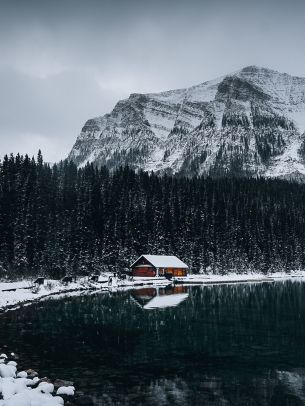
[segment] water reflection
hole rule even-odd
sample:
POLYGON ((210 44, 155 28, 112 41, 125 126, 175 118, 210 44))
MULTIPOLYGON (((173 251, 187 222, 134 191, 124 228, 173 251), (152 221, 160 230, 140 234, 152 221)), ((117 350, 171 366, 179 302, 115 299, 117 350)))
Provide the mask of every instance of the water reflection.
POLYGON ((182 287, 166 289, 143 288, 126 292, 101 293, 48 301, 5 314, 0 317, 0 343, 10 344, 12 350, 20 354, 24 368, 32 367, 39 370, 41 374, 75 381, 76 386, 86 392, 94 395, 98 405, 174 405, 287 406, 305 405, 305 283, 295 281, 265 284, 182 287), (169 304, 158 306, 158 301, 163 298, 175 300, 169 304), (154 307, 154 311, 143 311, 145 306, 154 307))
POLYGON ((172 286, 170 285, 165 287, 149 287, 137 289, 132 290, 131 297, 136 300, 134 301, 138 304, 145 310, 158 309, 177 306, 181 303, 188 298, 187 287, 181 285, 179 286, 172 286))

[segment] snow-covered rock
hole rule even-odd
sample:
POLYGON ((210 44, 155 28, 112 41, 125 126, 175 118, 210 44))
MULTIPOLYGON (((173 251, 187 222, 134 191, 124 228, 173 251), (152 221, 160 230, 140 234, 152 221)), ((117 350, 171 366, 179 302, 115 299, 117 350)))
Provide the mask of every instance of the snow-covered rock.
POLYGON ((42 393, 52 393, 54 390, 54 385, 50 383, 46 382, 41 382, 38 386, 37 390, 41 392, 42 393))
POLYGON ((175 173, 179 172, 187 175, 209 173, 240 173, 252 175, 257 174, 274 177, 302 178, 305 174, 305 78, 295 77, 264 68, 250 66, 229 75, 185 89, 174 90, 155 94, 131 94, 129 98, 118 102, 111 113, 104 116, 91 119, 86 122, 68 157, 81 167, 90 161, 98 165, 105 165, 111 169, 125 164, 148 171, 175 173))
POLYGON ((22 371, 18 373, 17 376, 17 377, 22 378, 26 378, 27 376, 27 372, 26 371, 22 371))
MULTIPOLYGON (((64 405, 64 401, 62 397, 58 396, 53 396, 54 390, 54 384, 47 382, 40 382, 38 386, 34 389, 33 388, 39 380, 38 376, 32 379, 26 378, 29 374, 25 371, 19 372, 15 378, 16 374, 17 363, 14 361, 10 361, 7 363, 2 363, 0 366, 0 398, 0 406, 55 406, 64 405)), ((66 387, 66 391, 62 390, 62 393, 74 395, 74 387, 66 387)), ((5 360, 8 358, 4 357, 2 358, 5 360)))
POLYGON ((56 393, 58 395, 63 395, 74 396, 75 391, 75 387, 73 386, 63 386, 59 388, 58 389, 56 393))
POLYGON ((4 378, 15 377, 16 373, 16 367, 11 365, 0 364, 0 377, 4 378))

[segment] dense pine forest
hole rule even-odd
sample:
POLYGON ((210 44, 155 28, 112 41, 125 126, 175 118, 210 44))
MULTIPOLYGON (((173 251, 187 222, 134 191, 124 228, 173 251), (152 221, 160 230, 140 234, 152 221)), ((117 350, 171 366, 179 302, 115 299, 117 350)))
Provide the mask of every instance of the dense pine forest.
POLYGON ((42 274, 58 278, 65 274, 81 275, 89 272, 126 269, 137 256, 143 253, 176 255, 189 264, 192 272, 210 272, 223 273, 231 271, 244 272, 253 270, 268 271, 297 269, 305 267, 305 185, 277 180, 226 177, 218 178, 184 178, 135 172, 126 167, 111 173, 105 168, 98 169, 90 164, 80 170, 71 162, 65 161, 51 167, 43 162, 40 151, 36 159, 18 155, 5 156, 0 165, 0 277, 18 277, 42 274))

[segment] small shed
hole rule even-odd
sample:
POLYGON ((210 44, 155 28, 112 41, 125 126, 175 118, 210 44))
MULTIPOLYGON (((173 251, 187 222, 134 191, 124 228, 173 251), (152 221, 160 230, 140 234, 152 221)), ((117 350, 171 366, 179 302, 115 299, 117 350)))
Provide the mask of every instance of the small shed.
POLYGON ((177 277, 186 276, 188 271, 188 266, 175 256, 155 255, 141 255, 131 266, 132 271, 132 275, 136 277, 147 277, 166 276, 170 276, 177 277))
POLYGON ((44 285, 44 282, 45 278, 43 277, 38 277, 34 282, 35 285, 44 285))
POLYGON ((72 278, 73 280, 72 276, 67 276, 69 275, 65 276, 64 276, 61 281, 62 283, 67 284, 72 283, 72 278))
POLYGON ((99 280, 100 275, 98 274, 94 274, 90 276, 89 280, 93 282, 98 282, 99 280))

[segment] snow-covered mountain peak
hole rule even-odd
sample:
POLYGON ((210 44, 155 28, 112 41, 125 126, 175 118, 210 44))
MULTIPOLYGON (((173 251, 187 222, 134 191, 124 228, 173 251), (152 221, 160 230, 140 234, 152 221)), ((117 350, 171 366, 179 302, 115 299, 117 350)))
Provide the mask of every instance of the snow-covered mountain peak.
POLYGON ((296 173, 305 174, 303 159, 305 152, 304 134, 305 128, 305 79, 257 66, 248 66, 236 72, 187 88, 147 94, 133 93, 128 99, 119 101, 110 114, 88 120, 85 124, 69 156, 73 160, 79 165, 91 162, 112 168, 126 164, 149 171, 167 172, 174 173, 179 172, 190 175, 204 173, 241 173, 266 175, 289 176, 296 173))

